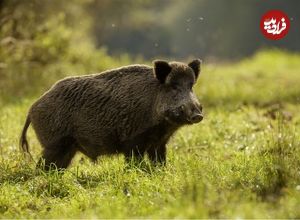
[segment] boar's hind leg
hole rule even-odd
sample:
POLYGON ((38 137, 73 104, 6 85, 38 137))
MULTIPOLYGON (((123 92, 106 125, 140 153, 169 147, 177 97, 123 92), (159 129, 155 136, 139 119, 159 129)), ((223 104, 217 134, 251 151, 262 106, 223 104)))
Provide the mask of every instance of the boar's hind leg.
POLYGON ((73 138, 62 138, 62 139, 54 144, 47 146, 45 146, 43 152, 42 157, 38 163, 38 167, 40 167, 44 162, 44 169, 47 170, 51 169, 51 167, 55 167, 58 169, 62 169, 67 168, 75 154, 77 149, 76 147, 76 143, 73 138))
POLYGON ((160 164, 165 165, 166 163, 166 145, 161 145, 161 146, 156 148, 154 147, 148 149, 147 151, 148 157, 150 160, 151 161, 155 164, 160 164))

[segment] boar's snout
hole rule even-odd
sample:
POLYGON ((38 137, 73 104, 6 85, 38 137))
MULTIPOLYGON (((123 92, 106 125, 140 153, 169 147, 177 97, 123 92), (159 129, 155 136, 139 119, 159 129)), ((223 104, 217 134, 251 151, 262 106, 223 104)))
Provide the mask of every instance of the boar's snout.
POLYGON ((197 103, 195 104, 191 107, 190 106, 191 110, 187 120, 191 123, 198 123, 202 121, 203 120, 202 105, 201 105, 197 103))
POLYGON ((169 110, 167 113, 167 118, 172 121, 179 124, 191 124, 198 123, 203 120, 202 107, 200 104, 196 103, 188 103, 181 105, 173 110, 169 110))
POLYGON ((202 121, 203 117, 204 116, 200 113, 195 113, 197 114, 193 114, 190 119, 190 122, 193 123, 198 123, 202 121))

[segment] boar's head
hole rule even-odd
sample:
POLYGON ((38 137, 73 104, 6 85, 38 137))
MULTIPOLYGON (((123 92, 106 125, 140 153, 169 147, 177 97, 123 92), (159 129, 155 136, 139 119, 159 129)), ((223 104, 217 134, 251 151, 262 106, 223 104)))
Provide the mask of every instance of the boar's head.
POLYGON ((155 107, 156 113, 172 124, 180 125, 197 123, 203 120, 202 107, 193 91, 193 87, 197 80, 200 72, 201 60, 197 59, 191 62, 187 65, 183 63, 175 62, 167 62, 162 60, 158 60, 154 61, 154 74, 157 79, 160 83, 160 88, 158 96, 156 102, 155 107))

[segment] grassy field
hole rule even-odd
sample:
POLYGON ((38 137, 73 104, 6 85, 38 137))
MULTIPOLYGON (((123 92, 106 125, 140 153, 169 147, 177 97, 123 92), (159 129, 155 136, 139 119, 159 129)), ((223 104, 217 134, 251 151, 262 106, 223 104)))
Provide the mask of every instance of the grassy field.
MULTIPOLYGON (((184 127, 175 134, 168 146, 168 162, 166 168, 150 166, 146 161, 138 167, 127 166, 121 156, 100 158, 95 165, 82 155, 77 155, 70 168, 62 174, 56 171, 45 173, 35 170, 35 164, 21 155, 18 146, 18 139, 29 106, 38 96, 6 103, 0 110, 0 218, 139 218, 143 217, 152 218, 300 218, 300 55, 276 51, 261 51, 251 58, 237 63, 211 64, 204 64, 202 74, 195 90, 204 107, 205 118, 201 124, 184 127)), ((41 149, 31 128, 29 138, 33 156, 37 161, 41 149)))

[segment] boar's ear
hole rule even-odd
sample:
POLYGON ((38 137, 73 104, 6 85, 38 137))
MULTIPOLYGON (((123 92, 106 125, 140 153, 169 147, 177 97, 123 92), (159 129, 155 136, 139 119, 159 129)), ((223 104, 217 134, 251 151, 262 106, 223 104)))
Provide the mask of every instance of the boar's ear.
POLYGON ((200 73, 201 69, 201 65, 202 61, 200 59, 196 59, 192 61, 187 65, 191 68, 192 68, 195 74, 195 79, 197 80, 198 77, 200 73))
POLYGON ((159 60, 155 60, 154 62, 153 60, 154 68, 154 74, 157 79, 162 83, 164 83, 167 76, 171 71, 172 68, 167 61, 159 60))

